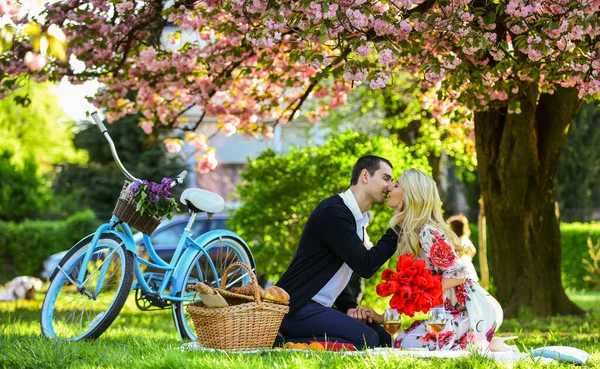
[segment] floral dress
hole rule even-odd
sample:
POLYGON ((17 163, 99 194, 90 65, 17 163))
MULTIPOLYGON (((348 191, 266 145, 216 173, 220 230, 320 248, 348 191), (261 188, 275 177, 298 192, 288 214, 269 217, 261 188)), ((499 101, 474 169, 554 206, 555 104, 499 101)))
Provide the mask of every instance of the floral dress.
MULTIPOLYGON (((419 233, 420 242, 422 250, 419 258, 425 260, 428 268, 432 269, 434 274, 439 274, 447 278, 466 278, 465 283, 444 291, 445 309, 450 318, 446 324, 445 328, 439 335, 439 350, 461 350, 473 345, 485 350, 491 341, 494 334, 502 323, 503 315, 501 307, 497 301, 475 281, 471 279, 467 268, 458 256, 457 252, 443 232, 427 224, 419 233)), ((435 334, 429 330, 426 319, 415 322, 397 336, 394 347, 399 348, 436 350, 438 345, 435 334)))

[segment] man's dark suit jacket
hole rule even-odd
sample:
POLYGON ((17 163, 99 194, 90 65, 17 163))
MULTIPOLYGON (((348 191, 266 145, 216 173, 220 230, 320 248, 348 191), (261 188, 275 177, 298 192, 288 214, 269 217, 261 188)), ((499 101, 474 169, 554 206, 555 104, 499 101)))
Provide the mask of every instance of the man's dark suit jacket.
MULTIPOLYGON (((302 234, 297 251, 290 265, 276 285, 286 290, 290 295, 290 315, 311 300, 327 283, 337 272, 344 262, 357 274, 364 278, 369 278, 394 254, 397 244, 397 234, 390 228, 372 249, 368 250, 358 236, 356 230, 357 225, 354 216, 338 194, 322 201, 309 217, 302 234)), ((337 308, 344 312, 357 306, 356 300, 346 287, 334 303, 337 308)))

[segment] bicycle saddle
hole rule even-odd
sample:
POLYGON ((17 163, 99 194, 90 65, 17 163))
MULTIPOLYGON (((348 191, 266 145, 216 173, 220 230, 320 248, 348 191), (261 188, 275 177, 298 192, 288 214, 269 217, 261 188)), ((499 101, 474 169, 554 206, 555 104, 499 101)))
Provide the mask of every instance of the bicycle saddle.
POLYGON ((180 202, 188 206, 192 211, 197 212, 217 213, 223 211, 224 207, 224 199, 220 195, 206 190, 195 188, 189 188, 184 190, 180 198, 180 202))

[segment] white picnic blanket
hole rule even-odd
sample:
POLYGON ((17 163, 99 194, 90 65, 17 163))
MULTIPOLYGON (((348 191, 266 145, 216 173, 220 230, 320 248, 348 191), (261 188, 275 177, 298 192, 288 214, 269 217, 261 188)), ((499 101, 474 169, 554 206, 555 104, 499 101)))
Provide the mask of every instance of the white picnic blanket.
MULTIPOLYGON (((404 350, 389 348, 376 348, 374 349, 355 351, 333 352, 327 351, 330 353, 345 355, 359 355, 392 356, 408 356, 416 358, 437 358, 456 359, 470 355, 474 352, 466 351, 438 351, 416 350, 404 350)), ((481 354, 495 361, 505 362, 532 361, 546 363, 552 363, 556 362, 553 358, 535 357, 526 353, 506 352, 486 352, 481 354)), ((268 349, 239 351, 221 350, 210 348, 205 348, 197 342, 189 342, 181 346, 181 351, 204 351, 230 353, 248 354, 268 352, 288 352, 292 351, 305 352, 311 352, 306 350, 298 350, 290 349, 280 350, 268 349)))

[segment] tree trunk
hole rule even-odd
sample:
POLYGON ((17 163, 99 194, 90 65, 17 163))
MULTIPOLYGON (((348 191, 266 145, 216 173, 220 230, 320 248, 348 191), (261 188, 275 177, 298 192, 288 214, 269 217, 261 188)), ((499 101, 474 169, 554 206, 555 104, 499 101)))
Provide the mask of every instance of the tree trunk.
POLYGON ((553 95, 548 94, 538 95, 538 86, 531 84, 524 89, 525 101, 521 102, 522 113, 518 114, 507 114, 507 108, 477 112, 475 116, 476 145, 478 160, 478 172, 488 225, 490 266, 497 297, 507 316, 515 316, 522 307, 537 315, 544 316, 559 314, 580 314, 584 312, 567 298, 561 280, 561 242, 558 215, 556 211, 555 174, 569 125, 580 105, 580 100, 575 89, 558 88, 553 95))

